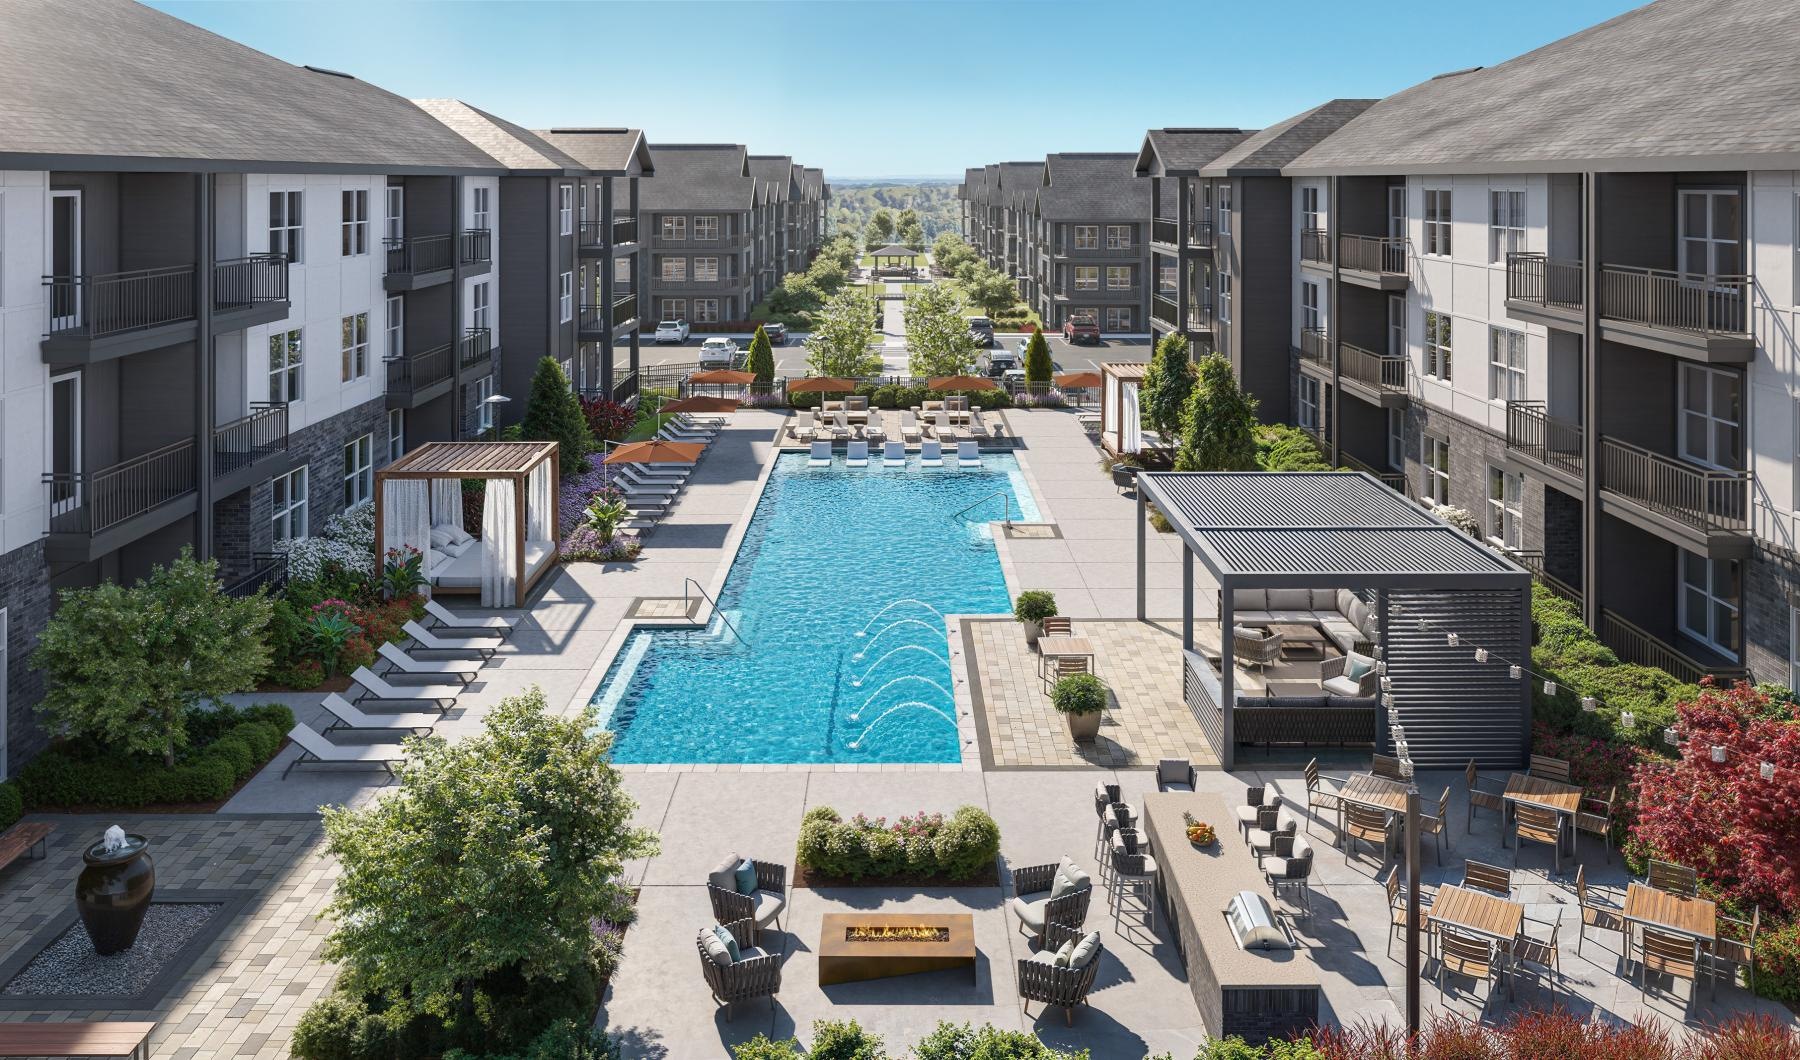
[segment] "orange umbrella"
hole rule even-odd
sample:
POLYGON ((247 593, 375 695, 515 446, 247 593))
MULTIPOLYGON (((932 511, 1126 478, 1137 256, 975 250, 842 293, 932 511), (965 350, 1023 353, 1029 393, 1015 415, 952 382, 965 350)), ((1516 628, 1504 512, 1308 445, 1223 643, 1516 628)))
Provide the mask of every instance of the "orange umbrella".
POLYGON ((621 445, 613 449, 603 460, 603 464, 640 463, 696 463, 704 450, 703 443, 692 443, 657 441, 646 441, 621 445))
POLYGON ((721 385, 745 385, 754 382, 756 378, 755 373, 735 370, 714 370, 699 373, 689 376, 687 381, 692 384, 721 385))
POLYGON ((856 384, 853 380, 828 377, 813 377, 791 381, 787 386, 787 393, 805 393, 809 392, 828 393, 846 393, 855 391, 856 384))
POLYGON ((1054 378, 1054 382, 1057 387, 1063 389, 1083 389, 1101 386, 1102 379, 1099 373, 1083 371, 1057 374, 1054 378))
POLYGON ((722 412, 727 413, 736 411, 740 404, 737 400, 718 397, 694 396, 670 402, 662 406, 661 413, 715 413, 722 412))
POLYGON ((985 377, 967 376, 932 377, 928 382, 928 388, 933 391, 982 391, 998 389, 999 385, 996 381, 985 377))

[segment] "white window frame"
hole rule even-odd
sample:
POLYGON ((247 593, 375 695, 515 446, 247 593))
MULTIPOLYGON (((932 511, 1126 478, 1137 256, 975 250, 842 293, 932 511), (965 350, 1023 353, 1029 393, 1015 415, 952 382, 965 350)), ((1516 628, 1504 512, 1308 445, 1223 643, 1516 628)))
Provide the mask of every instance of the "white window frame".
POLYGON ((703 215, 693 217, 693 240, 698 241, 717 241, 719 237, 719 217, 712 215, 703 215))
POLYGON ((1505 264, 1508 254, 1525 252, 1526 246, 1526 192, 1515 189, 1490 189, 1489 260, 1490 264, 1505 264))
POLYGON ((660 239, 667 241, 686 241, 686 216, 665 216, 660 217, 660 239))
POLYGON ((664 256, 659 259, 659 278, 664 282, 687 282, 687 258, 676 256, 664 256))
POLYGON ((1300 188, 1301 202, 1301 225, 1302 231, 1318 230, 1322 228, 1320 201, 1320 187, 1307 185, 1300 188))
POLYGON ((692 282, 718 282, 720 275, 720 259, 715 256, 697 256, 692 259, 692 282))
POLYGON ((1741 629, 1742 568, 1738 561, 1726 558, 1712 559, 1680 548, 1677 573, 1678 627, 1680 632, 1733 661, 1739 658, 1737 650, 1721 638, 1718 626, 1721 610, 1729 616, 1734 632, 1741 629), (1726 564, 1728 572, 1734 571, 1740 600, 1718 594, 1715 584, 1715 572, 1717 564, 1726 564), (1704 610, 1704 622, 1697 622, 1693 612, 1694 596, 1704 610), (1701 572, 1702 585, 1690 582, 1690 573, 1701 572))
POLYGON ((471 230, 485 230, 490 228, 490 189, 484 186, 474 186, 471 190, 471 230))
POLYGON ((1746 269, 1743 237, 1744 217, 1744 197, 1737 188, 1684 188, 1679 191, 1677 209, 1677 235, 1679 254, 1679 271, 1692 281, 1709 280, 1714 277, 1742 275, 1746 269), (1714 199, 1735 199, 1740 228, 1736 234, 1720 235, 1713 231, 1715 214, 1714 199), (1687 227, 1688 203, 1696 199, 1703 199, 1707 230, 1703 233, 1690 232, 1687 227), (1721 251, 1728 246, 1731 250, 1730 268, 1720 268, 1721 251), (1695 262, 1696 255, 1705 260, 1695 262))
POLYGON ((1396 471, 1404 471, 1405 457, 1405 411, 1398 408, 1389 408, 1387 412, 1387 440, 1388 444, 1387 459, 1389 468, 1396 471))
POLYGON ((695 298, 693 302, 694 321, 698 323, 715 323, 719 321, 719 300, 715 298, 695 298))
POLYGON ((488 400, 494 394, 494 377, 490 374, 476 380, 474 386, 474 399, 477 412, 477 430, 484 433, 494 429, 494 403, 488 400))
POLYGON ((1299 426, 1315 431, 1321 430, 1322 396, 1322 388, 1319 379, 1300 373, 1297 377, 1297 418, 1299 426))
POLYGON ((397 460, 405 453, 405 439, 404 410, 396 408, 388 411, 388 458, 389 462, 397 460))
POLYGON ((1404 357, 1408 354, 1407 331, 1408 304, 1405 296, 1396 294, 1388 296, 1387 305, 1387 352, 1390 357, 1404 357))
POLYGON ((341 195, 341 236, 340 251, 342 257, 361 256, 368 254, 369 204, 369 192, 365 189, 343 189, 341 195))
POLYGON ((385 188, 384 200, 385 204, 384 239, 391 242, 398 242, 404 238, 404 185, 389 184, 385 188))
POLYGON ((661 299, 662 312, 660 320, 686 321, 687 300, 683 298, 675 298, 665 297, 661 299))
POLYGON ((385 340, 384 359, 391 360, 402 358, 405 354, 404 339, 404 296, 394 295, 386 298, 385 340))
POLYGON ((1490 325, 1489 338, 1489 401, 1499 404, 1525 399, 1528 393, 1526 376, 1527 354, 1527 342, 1525 332, 1490 325))
POLYGON ((574 235, 574 209, 573 205, 574 191, 572 184, 564 183, 558 185, 558 206, 559 234, 563 236, 574 235))
POLYGON ((1683 460, 1706 467, 1724 470, 1735 470, 1741 466, 1744 443, 1744 376, 1739 373, 1684 361, 1679 367, 1677 405, 1678 427, 1678 453, 1683 460), (1736 394, 1736 419, 1720 415, 1713 402, 1722 383, 1732 385, 1736 394), (1727 453, 1722 451, 1719 438, 1720 430, 1729 430, 1736 440, 1727 453), (1689 409, 1690 395, 1695 391, 1697 383, 1704 392, 1701 409, 1689 409))
POLYGON ((1132 315, 1132 306, 1107 306, 1104 315, 1106 326, 1105 330, 1112 333, 1125 333, 1130 332, 1133 326, 1132 315))
POLYGON ((1424 312, 1423 357, 1423 374, 1448 384, 1453 379, 1453 367, 1454 318, 1449 314, 1428 309, 1424 312), (1433 325, 1441 325, 1442 334, 1440 343, 1439 327, 1433 325))
POLYGON ((1302 280, 1300 284, 1300 309, 1302 330, 1318 331, 1321 327, 1321 301, 1322 289, 1319 283, 1309 280, 1302 280))
POLYGON ((51 491, 51 511, 53 515, 66 513, 80 507, 84 500, 81 474, 84 470, 84 381, 81 372, 67 372, 51 376, 45 390, 47 405, 45 412, 45 462, 51 473, 56 473, 54 458, 56 435, 56 394, 58 387, 66 384, 71 388, 69 444, 69 483, 53 485, 51 491))
POLYGON ((1486 488, 1486 538, 1492 545, 1516 551, 1523 546, 1523 476, 1507 472, 1504 468, 1488 464, 1486 488))
POLYGON ((272 402, 294 403, 302 400, 304 395, 304 328, 293 328, 285 331, 275 331, 268 336, 270 352, 269 383, 268 399, 272 402), (280 344, 281 365, 275 366, 276 343, 280 344))
POLYGON ((1452 190, 1445 188, 1425 188, 1423 192, 1424 253, 1431 256, 1452 257, 1452 211, 1453 205, 1452 190))
POLYGON ((1094 266, 1078 265, 1073 267, 1073 289, 1077 291, 1097 291, 1100 287, 1100 267, 1094 266))
POLYGON ((1106 247, 1110 250, 1127 250, 1132 248, 1131 225, 1107 225, 1106 230, 1106 247))
POLYGON ((1422 432, 1421 439, 1422 488, 1421 498, 1436 504, 1445 505, 1450 504, 1450 451, 1448 439, 1422 432))
POLYGON ((1108 290, 1127 290, 1132 287, 1131 278, 1131 267, 1127 265, 1108 265, 1106 269, 1106 282, 1108 290))
POLYGON ((559 277, 559 302, 560 322, 565 323, 572 321, 574 314, 574 275, 572 271, 563 271, 559 277))
POLYGON ((1100 248, 1100 225, 1073 225, 1073 248, 1078 251, 1087 250, 1096 250, 1100 248))
POLYGON ((303 263, 304 225, 304 192, 297 189, 270 189, 269 194, 270 211, 268 228, 269 254, 284 254, 289 264, 303 263))
POLYGON ((341 381, 347 383, 365 378, 369 373, 369 338, 368 315, 366 311, 347 315, 341 319, 340 335, 341 339, 341 381))
POLYGON ((490 329, 490 283, 484 280, 473 284, 471 288, 470 311, 470 329, 490 329))
POLYGON ((302 464, 289 472, 271 479, 271 524, 274 542, 300 540, 309 536, 309 465, 302 464), (280 497, 285 492, 285 501, 280 497))
POLYGON ((373 433, 368 433, 343 446, 342 455, 344 505, 346 509, 371 499, 373 495, 373 433))

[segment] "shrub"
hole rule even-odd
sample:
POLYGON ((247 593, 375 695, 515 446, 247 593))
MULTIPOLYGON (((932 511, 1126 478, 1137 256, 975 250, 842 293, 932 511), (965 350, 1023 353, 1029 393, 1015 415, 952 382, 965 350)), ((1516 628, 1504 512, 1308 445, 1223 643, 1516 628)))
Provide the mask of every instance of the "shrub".
POLYGON ((519 425, 521 438, 525 440, 552 441, 558 443, 560 467, 565 473, 577 473, 588 469, 587 455, 593 444, 586 417, 560 364, 554 358, 546 356, 540 360, 533 376, 524 416, 519 425))
POLYGON ((1284 424, 1260 425, 1255 432, 1258 468, 1265 471, 1320 471, 1331 470, 1331 465, 1313 439, 1298 427, 1284 424))
POLYGON ((1175 469, 1185 471, 1247 471, 1257 469, 1256 400, 1240 388, 1229 361, 1221 355, 1210 354, 1198 361, 1193 385, 1182 413, 1180 444, 1175 455, 1175 469))
POLYGON ((1072 1053, 1062 1052, 1044 1044, 1029 1032, 1009 1030, 987 1025, 975 1028, 966 1023, 960 1025, 941 1020, 933 1031, 914 1045, 913 1056, 918 1060, 1085 1060, 1090 1055, 1085 1049, 1072 1053))
POLYGON ((636 424, 638 411, 634 403, 624 403, 603 398, 593 397, 580 399, 581 412, 593 437, 600 441, 614 441, 624 438, 636 424))
POLYGON ((882 1038, 862 1028, 855 1019, 845 1021, 817 1020, 812 1024, 813 1040, 807 1055, 811 1060, 885 1060, 882 1038))
MULTIPOLYGON (((943 873, 953 879, 965 879, 974 877, 985 870, 991 870, 1000 849, 1000 834, 997 822, 987 813, 974 806, 964 806, 957 809, 932 840, 932 851, 943 873)), ((915 860, 923 861, 922 854, 915 860)))
POLYGON ((904 874, 965 880, 991 869, 999 851, 999 828, 990 816, 976 806, 963 806, 948 818, 930 813, 901 817, 891 827, 884 818, 868 818, 859 814, 846 822, 830 806, 812 808, 803 819, 797 849, 798 863, 822 875, 860 880, 865 877, 888 878, 904 874))
POLYGON ((1059 679, 1053 687, 1051 698, 1056 711, 1067 714, 1091 714, 1103 712, 1107 703, 1107 692, 1103 683, 1093 674, 1070 674, 1059 679))
POLYGON ((798 1041, 792 1038, 771 1041, 766 1035, 759 1033, 754 1039, 731 1046, 733 1060, 803 1060, 798 1041))
POLYGON ((1473 538, 1479 538, 1481 533, 1479 521, 1467 509, 1456 506, 1435 504, 1430 507, 1433 514, 1454 528, 1473 538))
POLYGON ((1762 926, 1757 938, 1755 955, 1758 968, 1757 993, 1792 1007, 1800 1003, 1800 920, 1785 923, 1762 926))
POLYGON ((1021 592, 1015 600, 1014 609, 1015 619, 1020 622, 1041 622, 1046 618, 1058 615, 1054 594, 1046 590, 1026 590, 1021 592))
POLYGON ((19 820, 23 813, 23 800, 18 787, 14 781, 0 782, 0 830, 10 827, 19 820))

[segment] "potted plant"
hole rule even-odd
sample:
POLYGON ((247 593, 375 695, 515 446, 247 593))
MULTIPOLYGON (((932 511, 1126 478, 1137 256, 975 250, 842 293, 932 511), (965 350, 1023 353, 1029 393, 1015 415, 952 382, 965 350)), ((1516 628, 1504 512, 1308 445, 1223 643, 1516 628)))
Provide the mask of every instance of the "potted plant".
POLYGON ((1028 646, 1035 648, 1042 631, 1043 619, 1056 616, 1058 612, 1054 596, 1051 592, 1044 590, 1027 590, 1020 593, 1015 601, 1014 612, 1016 620, 1022 624, 1028 646))
POLYGON ((1052 691, 1052 702, 1055 708, 1065 716, 1072 739, 1085 742, 1094 740, 1098 735, 1102 713, 1107 705, 1107 690, 1097 676, 1090 674, 1072 674, 1058 680, 1052 691))

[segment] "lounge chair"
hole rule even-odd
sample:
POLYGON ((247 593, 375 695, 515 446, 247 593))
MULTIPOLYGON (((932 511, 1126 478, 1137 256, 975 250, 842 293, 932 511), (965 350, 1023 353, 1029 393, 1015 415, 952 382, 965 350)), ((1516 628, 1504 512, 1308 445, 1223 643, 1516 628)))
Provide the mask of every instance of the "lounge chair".
POLYGON ((420 712, 370 715, 361 711, 337 693, 329 693, 320 704, 333 716, 333 722, 323 732, 327 734, 340 729, 355 730, 410 730, 418 734, 429 734, 440 719, 440 715, 420 712))
POLYGON ((679 413, 671 417, 673 421, 685 426, 697 429, 710 431, 715 433, 724 429, 729 422, 726 416, 702 416, 686 413, 679 413))
POLYGON ((342 746, 333 743, 303 723, 297 723, 288 734, 289 739, 301 749, 301 754, 288 764, 283 773, 284 780, 294 767, 302 763, 380 765, 391 773, 395 764, 405 760, 406 753, 399 744, 357 744, 342 746))
POLYGON ((477 630, 497 633, 502 636, 509 635, 513 629, 512 623, 502 616, 462 616, 449 611, 435 600, 427 600, 424 606, 427 615, 434 619, 442 628, 456 630, 477 630))
POLYGON ((829 428, 834 438, 847 440, 853 436, 853 430, 845 412, 840 410, 833 415, 829 428))
POLYGON ((941 443, 934 440, 926 440, 921 443, 920 462, 921 466, 938 467, 943 465, 941 443))
POLYGON ((668 425, 659 430, 654 440, 683 443, 700 444, 703 448, 710 445, 714 438, 713 434, 692 432, 672 425, 668 425))
POLYGON ((934 436, 941 440, 956 440, 957 432, 948 411, 941 409, 935 413, 932 429, 934 436))
POLYGON ((649 498, 661 498, 666 502, 671 500, 681 491, 681 486, 672 484, 648 484, 623 478, 616 477, 611 484, 629 500, 649 498))
POLYGON ((417 675, 444 676, 456 676, 468 682, 481 670, 482 662, 474 660, 419 660, 413 658, 390 642, 382 644, 378 650, 380 655, 396 667, 400 672, 417 675))
POLYGON ((822 440, 815 440, 810 444, 809 467, 829 467, 832 462, 832 445, 830 441, 822 440))
POLYGON ((663 471, 645 471, 636 469, 629 465, 620 465, 612 478, 623 486, 637 486, 651 488, 682 488, 686 483, 692 468, 685 465, 666 465, 677 470, 663 471))
POLYGON ((465 689, 462 684, 392 684, 365 666, 358 668, 351 676, 353 682, 365 690, 352 701, 361 703, 366 700, 401 702, 436 702, 440 711, 447 710, 465 689))
POLYGON ((919 424, 917 414, 911 411, 904 411, 901 416, 901 431, 903 441, 916 442, 922 440, 922 430, 919 424))
POLYGON ((863 428, 863 437, 870 440, 885 439, 886 435, 883 413, 878 409, 869 409, 868 414, 868 421, 863 428))
POLYGON ((963 467, 969 467, 978 468, 982 466, 978 442, 971 440, 963 440, 958 443, 958 466, 963 467))
POLYGON ((906 463, 906 454, 904 443, 899 441, 889 441, 885 443, 883 455, 883 465, 887 467, 904 467, 906 463))
POLYGON ((852 467, 867 467, 869 463, 868 442, 860 439, 849 441, 848 446, 846 465, 852 467))
POLYGON ((439 637, 415 621, 409 620, 402 625, 402 630, 423 649, 437 651, 479 651, 484 657, 490 657, 501 644, 500 636, 470 636, 447 639, 439 637))
POLYGON ((819 423, 817 414, 809 409, 800 413, 795 424, 790 426, 790 433, 796 440, 811 441, 815 439, 819 428, 819 423))

